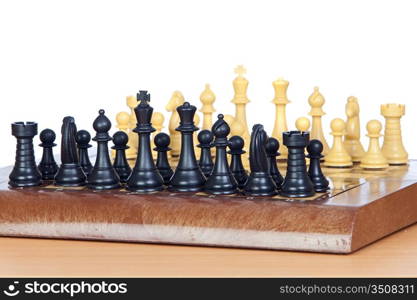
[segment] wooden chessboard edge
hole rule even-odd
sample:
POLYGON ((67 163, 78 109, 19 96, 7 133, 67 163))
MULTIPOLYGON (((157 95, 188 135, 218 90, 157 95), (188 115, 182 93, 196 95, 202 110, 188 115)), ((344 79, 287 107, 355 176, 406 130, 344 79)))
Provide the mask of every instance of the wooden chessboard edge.
POLYGON ((354 222, 354 226, 352 234, 352 251, 358 250, 385 237, 394 233, 417 222, 417 183, 414 183, 387 195, 375 201, 370 202, 366 205, 359 207, 355 214, 354 222), (416 201, 410 201, 410 199, 416 199, 416 201))
POLYGON ((146 225, 106 224, 90 224, 46 223, 44 224, 30 224, 30 228, 25 224, 20 224, 27 229, 18 228, 17 224, 0 225, 0 236, 10 237, 55 239, 70 240, 82 240, 136 243, 169 244, 192 246, 217 247, 266 250, 297 251, 341 254, 347 254, 352 252, 351 243, 351 235, 335 234, 280 232, 275 231, 263 232, 251 230, 237 230, 224 228, 174 227, 170 226, 146 225), (95 229, 101 225, 106 226, 105 232, 110 235, 103 237, 95 229), (65 234, 56 234, 69 229, 73 232, 65 234), (199 240, 199 237, 207 238, 209 236, 213 239, 209 240, 199 240), (84 227, 82 231, 77 232, 77 228, 84 227), (121 237, 120 232, 129 233, 121 237))

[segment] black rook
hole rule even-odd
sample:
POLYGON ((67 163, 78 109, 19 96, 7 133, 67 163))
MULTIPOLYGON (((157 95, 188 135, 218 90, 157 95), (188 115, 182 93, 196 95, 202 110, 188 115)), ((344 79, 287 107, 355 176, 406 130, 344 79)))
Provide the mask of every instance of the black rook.
POLYGON ((309 141, 309 133, 307 132, 295 131, 283 132, 283 143, 288 149, 287 172, 283 183, 281 187, 280 195, 287 197, 300 197, 298 198, 314 196, 315 192, 314 187, 307 173, 305 157, 305 148, 309 141))
POLYGON ((16 122, 11 124, 12 131, 12 135, 16 137, 17 141, 15 164, 13 169, 9 177, 9 185, 13 187, 24 187, 37 186, 41 184, 41 175, 36 165, 33 146, 33 138, 37 133, 37 123, 33 122, 16 122))

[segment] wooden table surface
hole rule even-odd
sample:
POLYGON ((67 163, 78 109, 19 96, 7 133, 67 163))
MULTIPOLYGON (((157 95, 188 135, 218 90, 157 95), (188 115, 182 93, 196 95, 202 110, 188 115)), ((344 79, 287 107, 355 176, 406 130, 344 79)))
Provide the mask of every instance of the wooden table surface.
POLYGON ((254 277, 276 276, 289 277, 364 276, 378 277, 389 276, 417 276, 417 224, 400 231, 352 254, 323 254, 257 250, 178 246, 121 243, 19 238, 0 238, 0 276, 5 277, 55 276, 84 277, 123 277, 127 276, 140 277, 181 277, 185 276, 214 277, 228 276, 237 277, 247 276, 254 277))

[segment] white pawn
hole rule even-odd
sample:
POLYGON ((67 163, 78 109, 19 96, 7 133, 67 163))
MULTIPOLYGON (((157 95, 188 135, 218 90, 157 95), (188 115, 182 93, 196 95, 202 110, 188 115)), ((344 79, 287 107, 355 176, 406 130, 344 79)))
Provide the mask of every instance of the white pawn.
POLYGON ((367 128, 369 140, 369 145, 368 150, 362 158, 361 160, 360 167, 367 169, 383 169, 388 167, 388 162, 383 154, 379 144, 379 138, 381 135, 380 133, 382 129, 382 124, 377 120, 372 120, 367 123, 367 128))
POLYGON ((296 120, 295 125, 298 131, 301 131, 308 132, 310 128, 310 121, 308 118, 304 117, 301 117, 296 120))
MULTIPOLYGON (((129 147, 126 151, 126 157, 129 159, 135 159, 137 155, 137 144, 134 142, 138 140, 133 137, 136 135, 132 130, 131 125, 131 121, 132 116, 129 113, 125 112, 119 112, 116 116, 116 126, 119 130, 124 132, 128 134, 129 139, 127 144, 129 147)), ((114 158, 115 154, 115 151, 112 151, 112 155, 114 158)))
MULTIPOLYGON (((118 112, 116 116, 116 128, 117 128, 121 131, 125 132, 127 135, 129 132, 129 124, 130 114, 126 112, 118 112)), ((114 158, 116 153, 115 149, 111 151, 112 158, 114 158)), ((129 144, 130 140, 128 143, 128 147, 129 145, 129 144)))
POLYGON ((129 128, 130 114, 126 112, 119 112, 116 116, 116 126, 119 130, 124 132, 127 133, 129 132, 129 128))
POLYGON ((344 121, 340 118, 336 118, 331 121, 331 131, 332 129, 331 135, 333 135, 333 144, 327 155, 325 156, 325 160, 324 165, 327 167, 352 167, 353 165, 352 160, 350 156, 344 147, 342 138, 345 132, 345 128, 346 126, 344 121))
MULTIPOLYGON (((298 131, 307 132, 309 132, 310 126, 310 120, 308 118, 304 117, 301 117, 296 120, 295 125, 298 131)), ((305 153, 307 154, 307 149, 305 149, 305 153)))

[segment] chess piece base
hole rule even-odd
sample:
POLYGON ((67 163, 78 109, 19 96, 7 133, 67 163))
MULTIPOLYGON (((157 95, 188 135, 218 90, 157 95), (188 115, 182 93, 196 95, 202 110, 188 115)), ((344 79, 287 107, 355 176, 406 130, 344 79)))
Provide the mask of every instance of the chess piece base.
POLYGON ((238 186, 239 189, 243 189, 247 181, 248 177, 247 173, 244 169, 237 172, 234 172, 232 173, 234 177, 237 182, 238 186))
POLYGON ((98 190, 106 190, 115 189, 121 187, 121 185, 117 183, 118 184, 101 185, 102 184, 98 185, 87 184, 87 186, 89 189, 98 190))
POLYGON ((212 175, 208 178, 206 183, 205 185, 204 192, 211 194, 220 195, 226 195, 235 194, 238 190, 237 184, 234 179, 232 175, 228 176, 228 174, 223 174, 225 175, 218 174, 220 175, 212 175))
POLYGON ((344 165, 328 163, 327 164, 325 161, 324 166, 329 168, 333 168, 348 169, 353 167, 353 163, 347 164, 347 163, 344 165))
POLYGON ((41 180, 35 181, 34 181, 31 179, 18 180, 14 179, 16 180, 11 180, 7 183, 12 187, 33 187, 41 185, 42 181, 41 180))
POLYGON ((127 190, 134 192, 142 193, 146 193, 160 191, 164 189, 162 176, 155 170, 139 171, 133 170, 132 173, 127 182, 127 187, 126 185, 127 190))
POLYGON ((315 195, 315 191, 311 192, 305 192, 299 193, 295 192, 293 193, 280 191, 279 194, 280 196, 292 198, 302 198, 311 197, 315 195))
POLYGON ((42 176, 42 180, 53 180, 56 174, 57 170, 57 166, 55 165, 56 166, 52 166, 44 167, 46 166, 41 167, 39 166, 38 168, 41 172, 42 176))
POLYGON ((85 183, 86 177, 82 169, 79 164, 71 163, 73 164, 62 164, 59 169, 55 177, 55 185, 60 186, 83 186, 87 183, 85 183))
POLYGON ((360 166, 361 168, 366 169, 380 169, 380 170, 388 168, 388 163, 384 164, 385 163, 377 164, 371 164, 361 163, 360 166))
POLYGON ((335 160, 330 161, 325 159, 324 164, 324 166, 329 167, 344 168, 348 168, 353 166, 353 162, 351 161, 339 161, 335 160))
POLYGON ((184 187, 174 187, 170 186, 169 188, 168 186, 168 191, 173 192, 198 192, 202 191, 202 187, 192 187, 188 188, 184 187))
POLYGON ((39 186, 42 182, 40 173, 33 170, 37 170, 35 165, 35 167, 33 168, 14 168, 12 172, 9 177, 9 185, 13 187, 22 187, 39 186))
POLYGON ((245 195, 250 196, 272 196, 277 194, 277 191, 275 183, 270 175, 262 172, 258 173, 252 172, 248 178, 248 180, 243 191, 245 195))
POLYGON ((170 180, 172 177, 174 172, 173 171, 171 168, 162 168, 164 169, 158 168, 159 172, 162 177, 164 181, 164 184, 169 184, 170 180))
POLYGON ((203 190, 206 179, 198 167, 198 169, 179 170, 177 169, 174 174, 172 178, 168 189, 174 192, 197 192, 203 190))

